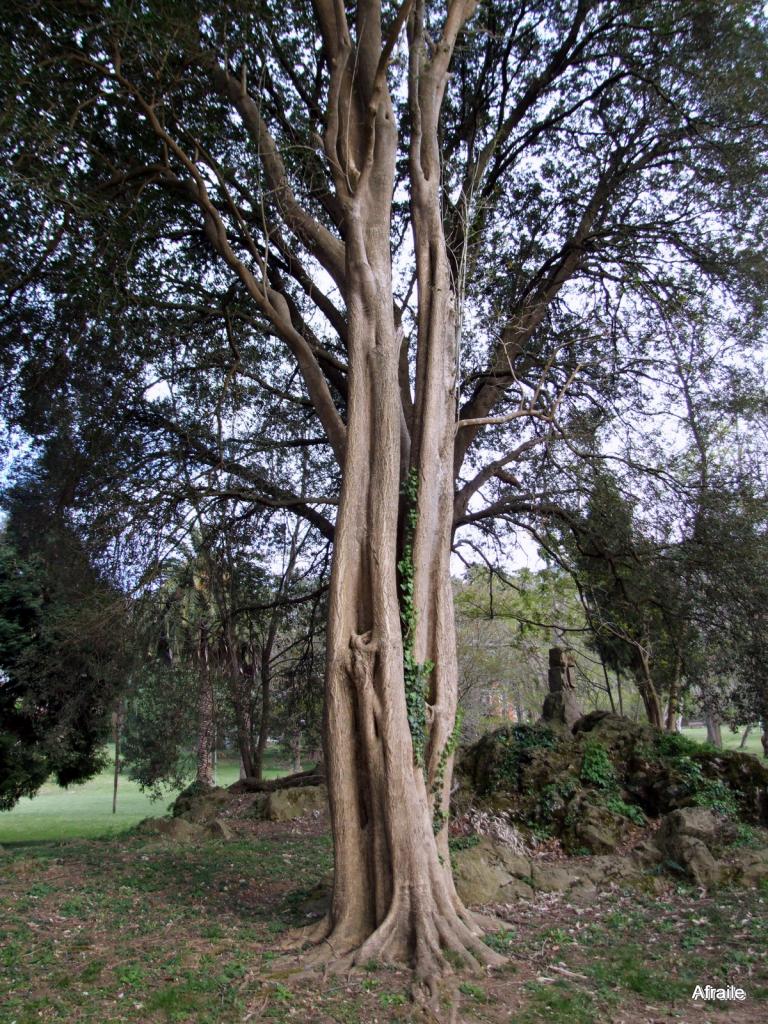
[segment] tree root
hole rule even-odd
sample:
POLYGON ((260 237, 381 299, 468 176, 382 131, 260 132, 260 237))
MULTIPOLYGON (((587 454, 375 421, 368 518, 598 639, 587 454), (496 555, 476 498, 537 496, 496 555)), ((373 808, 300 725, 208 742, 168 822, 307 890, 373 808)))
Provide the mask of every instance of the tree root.
POLYGON ((327 915, 318 921, 286 931, 282 936, 278 944, 278 948, 288 951, 293 950, 297 951, 307 944, 314 944, 322 942, 330 932, 330 922, 327 915))
POLYGON ((228 787, 229 791, 235 793, 250 792, 269 793, 288 788, 325 784, 326 780, 324 766, 320 763, 313 768, 300 772, 270 780, 262 780, 252 777, 247 777, 238 780, 228 787))
MULTIPOLYGON (((505 963, 506 959, 482 942, 475 917, 466 912, 448 919, 435 910, 419 916, 411 916, 407 901, 393 901, 390 911, 378 927, 367 936, 356 929, 340 927, 331 929, 328 918, 287 933, 279 945, 287 953, 282 962, 298 956, 306 968, 322 968, 325 973, 341 973, 374 961, 385 963, 403 963, 413 969, 417 983, 426 982, 428 989, 432 984, 431 979, 448 977, 461 970, 486 970, 505 963), (302 950, 310 942, 311 948, 302 950)), ((493 918, 486 918, 483 923, 496 929, 505 927, 505 923, 493 918)))
POLYGON ((481 928, 483 932, 497 932, 503 930, 508 930, 510 926, 508 921, 494 915, 489 915, 478 912, 471 912, 471 916, 475 923, 481 928))
POLYGON ((505 963, 506 959, 485 945, 479 935, 479 925, 497 930, 507 924, 496 918, 471 913, 463 909, 447 918, 434 907, 426 914, 416 915, 409 899, 394 900, 387 916, 373 932, 366 936, 360 930, 342 926, 331 929, 329 917, 285 934, 279 946, 286 954, 271 964, 267 972, 283 975, 288 972, 297 979, 313 977, 321 970, 323 977, 345 974, 373 962, 407 965, 414 971, 410 994, 429 1024, 460 1024, 461 997, 455 979, 457 973, 485 971, 505 963))

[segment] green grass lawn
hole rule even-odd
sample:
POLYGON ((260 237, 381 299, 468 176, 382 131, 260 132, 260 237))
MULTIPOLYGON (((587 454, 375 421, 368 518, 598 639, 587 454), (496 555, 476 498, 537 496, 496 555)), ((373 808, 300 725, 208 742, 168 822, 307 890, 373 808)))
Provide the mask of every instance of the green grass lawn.
MULTIPOLYGON (((104 771, 89 781, 65 789, 52 782, 45 784, 34 798, 22 798, 12 810, 0 812, 0 845, 85 838, 89 839, 123 833, 148 816, 162 816, 178 792, 170 790, 159 800, 154 801, 124 774, 120 778, 116 814, 112 815, 113 761, 104 771)), ((220 761, 217 768, 217 785, 227 786, 237 780, 239 772, 237 761, 220 761)), ((276 750, 268 754, 265 778, 275 778, 287 773, 276 750)))
MULTIPOLYGON (((760 728, 756 725, 752 730, 743 751, 759 757, 763 757, 760 728)), ((743 733, 743 728, 736 733, 732 732, 727 726, 723 725, 721 731, 724 749, 738 749, 743 733)), ((682 732, 687 738, 703 743, 707 741, 706 728, 702 727, 691 727, 683 728, 682 732)))

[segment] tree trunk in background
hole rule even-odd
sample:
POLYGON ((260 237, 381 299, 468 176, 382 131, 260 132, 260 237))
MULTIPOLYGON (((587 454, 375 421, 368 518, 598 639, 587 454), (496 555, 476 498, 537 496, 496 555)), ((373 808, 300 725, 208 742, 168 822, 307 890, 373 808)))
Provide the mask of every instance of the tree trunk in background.
POLYGON ((635 662, 633 667, 636 685, 641 697, 648 722, 657 729, 662 730, 664 726, 662 710, 658 694, 653 681, 650 664, 650 659, 646 649, 638 645, 636 649, 636 655, 635 662))
POLYGON ((302 734, 301 730, 297 730, 294 734, 292 740, 291 748, 293 764, 292 769, 293 773, 298 773, 302 771, 301 751, 302 738, 302 734))
POLYGON ((657 729, 662 730, 663 726, 662 712, 657 693, 653 685, 644 674, 639 674, 636 678, 638 688, 643 704, 648 722, 657 729))
POLYGON ((744 729, 739 746, 739 750, 744 750, 748 739, 751 732, 752 726, 748 724, 744 729))
POLYGON ((230 691, 232 695, 235 714, 236 736, 242 770, 247 777, 254 776, 255 766, 250 717, 250 695, 244 674, 239 670, 237 675, 231 679, 230 691))
POLYGON ((258 738, 254 753, 252 775, 256 779, 261 780, 263 776, 263 765, 271 721, 271 666, 272 644, 268 643, 262 650, 260 663, 261 693, 261 712, 258 738))
POLYGON ((612 713, 616 713, 616 705, 614 699, 612 690, 609 679, 607 668, 605 662, 601 655, 601 664, 605 681, 606 691, 608 695, 612 713))
POLYGON ((682 659, 679 652, 676 657, 675 670, 671 682, 667 708, 666 727, 666 732, 676 732, 676 722, 679 710, 679 685, 682 668, 682 659))
POLYGON ((768 760, 768 719, 763 724, 763 728, 761 738, 763 749, 764 757, 768 760))
POLYGON ((705 718, 707 731, 707 742, 718 748, 722 748, 721 723, 712 714, 707 714, 705 718))
POLYGON ((116 814, 119 778, 121 770, 120 756, 121 756, 120 744, 125 711, 124 702, 120 700, 113 714, 113 729, 115 750, 114 755, 114 770, 112 811, 113 815, 116 814))
MULTIPOLYGON (((271 725, 271 697, 272 663, 275 643, 283 614, 279 601, 286 593, 295 572, 299 546, 299 526, 298 521, 291 536, 288 558, 275 598, 276 603, 271 616, 265 642, 262 648, 260 660, 261 694, 261 715, 258 739, 255 750, 252 769, 253 777, 260 780, 263 775, 263 763, 271 725)), ((302 494, 306 484, 306 473, 302 480, 302 494)))
POLYGON ((199 663, 200 667, 198 701, 198 733, 196 782, 203 786, 212 787, 215 783, 213 756, 214 732, 214 712, 213 685, 210 671, 207 635, 206 627, 201 624, 199 640, 199 663))

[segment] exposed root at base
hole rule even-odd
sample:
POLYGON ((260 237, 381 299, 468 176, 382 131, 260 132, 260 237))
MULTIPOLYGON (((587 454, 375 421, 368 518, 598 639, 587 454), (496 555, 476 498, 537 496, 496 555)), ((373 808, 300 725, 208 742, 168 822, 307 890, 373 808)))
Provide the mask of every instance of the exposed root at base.
POLYGON ((318 921, 311 924, 298 927, 285 931, 277 947, 285 951, 298 950, 303 946, 322 942, 330 932, 331 926, 327 915, 318 921))
POLYGON ((509 922, 493 915, 490 915, 479 912, 470 912, 472 920, 481 928, 483 932, 497 932, 503 930, 508 930, 510 926, 509 922))
POLYGON ((323 973, 340 974, 372 962, 401 964, 414 970, 416 985, 424 986, 428 994, 434 987, 434 980, 451 976, 462 970, 486 970, 505 963, 506 959, 483 943, 478 925, 497 930, 506 926, 504 922, 493 918, 479 918, 467 912, 447 919, 437 912, 420 916, 414 921, 404 908, 393 905, 388 915, 374 931, 366 936, 357 929, 338 927, 331 929, 327 918, 310 926, 293 930, 284 937, 279 946, 287 954, 272 964, 274 969, 285 970, 291 962, 302 970, 322 969, 323 973))
POLYGON ((411 987, 411 997, 414 1003, 421 1008, 430 1024, 460 1024, 459 1010, 460 1006, 460 996, 458 988, 455 984, 448 985, 441 979, 430 977, 414 983, 411 987))

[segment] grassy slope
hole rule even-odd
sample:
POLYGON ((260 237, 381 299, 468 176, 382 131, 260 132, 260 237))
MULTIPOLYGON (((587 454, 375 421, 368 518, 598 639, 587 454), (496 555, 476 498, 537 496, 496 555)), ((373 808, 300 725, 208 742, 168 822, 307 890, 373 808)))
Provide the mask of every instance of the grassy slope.
MULTIPOLYGON (((161 800, 154 801, 126 776, 120 778, 116 815, 112 815, 113 769, 112 765, 88 782, 64 789, 52 783, 46 784, 34 798, 23 798, 12 810, 0 812, 0 845, 23 842, 33 842, 102 837, 123 833, 145 817, 165 815, 168 804, 176 797, 176 791, 168 791, 161 800)), ((238 779, 238 764, 233 761, 223 761, 218 765, 217 784, 226 786, 238 779)), ((268 778, 278 777, 287 771, 273 751, 264 774, 268 778)))

